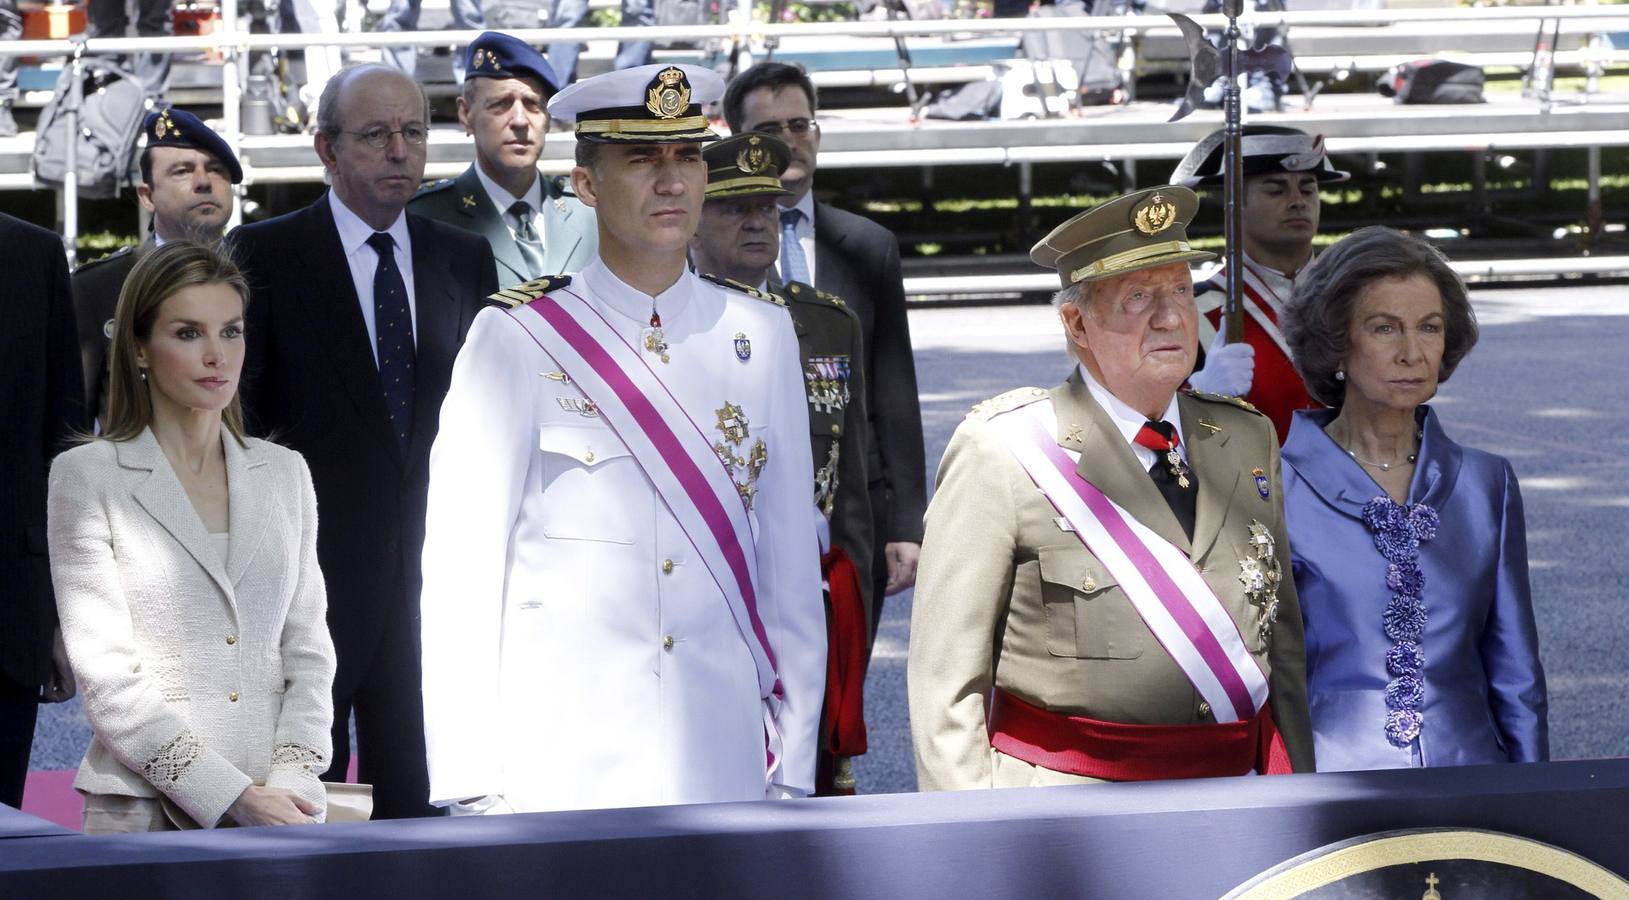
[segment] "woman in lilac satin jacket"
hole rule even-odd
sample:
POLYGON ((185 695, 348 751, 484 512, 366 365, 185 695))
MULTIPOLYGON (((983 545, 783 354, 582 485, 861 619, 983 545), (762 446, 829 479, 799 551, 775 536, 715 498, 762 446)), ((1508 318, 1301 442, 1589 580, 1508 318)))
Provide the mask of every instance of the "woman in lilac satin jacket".
POLYGON ((1282 454, 1286 515, 1292 549, 1292 568, 1305 620, 1309 699, 1319 771, 1548 760, 1547 699, 1530 596, 1523 506, 1515 474, 1507 460, 1451 441, 1427 402, 1477 340, 1477 326, 1463 284, 1434 248, 1389 229, 1365 227, 1322 254, 1287 310, 1282 330, 1311 395, 1331 408, 1297 412, 1282 454))

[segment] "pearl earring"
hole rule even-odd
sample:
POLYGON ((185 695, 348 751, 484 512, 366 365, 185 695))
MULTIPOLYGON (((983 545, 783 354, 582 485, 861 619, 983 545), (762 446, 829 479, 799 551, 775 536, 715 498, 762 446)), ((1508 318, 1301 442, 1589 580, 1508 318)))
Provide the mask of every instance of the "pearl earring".
POLYGON ((1345 381, 1346 376, 1343 370, 1337 370, 1334 376, 1337 381, 1345 381))
POLYGON ((147 372, 145 368, 140 368, 139 373, 140 377, 143 382, 147 381, 147 372))

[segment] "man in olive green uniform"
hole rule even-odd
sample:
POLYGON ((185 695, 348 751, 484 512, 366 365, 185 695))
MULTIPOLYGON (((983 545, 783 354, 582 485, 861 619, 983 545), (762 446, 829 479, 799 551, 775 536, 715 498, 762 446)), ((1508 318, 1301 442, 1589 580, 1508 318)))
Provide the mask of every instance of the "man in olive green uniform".
POLYGON ((791 311, 805 377, 814 465, 813 494, 828 601, 828 684, 815 789, 818 795, 854 793, 850 758, 866 750, 862 695, 872 599, 870 577, 873 541, 865 448, 870 436, 866 417, 861 324, 842 299, 800 282, 779 283, 773 268, 778 255, 778 198, 788 193, 778 180, 790 157, 786 143, 771 135, 746 133, 711 144, 702 152, 709 168, 707 198, 698 232, 691 242, 691 257, 697 271, 774 294, 791 311))
POLYGON ((1306 699, 1303 625, 1292 579, 1281 501, 1277 444, 1271 423, 1244 402, 1178 392, 1196 355, 1195 313, 1188 263, 1211 255, 1190 248, 1184 231, 1199 203, 1191 190, 1171 186, 1117 198, 1067 221, 1034 247, 1031 259, 1060 274, 1059 315, 1076 367, 1062 386, 1016 390, 979 404, 955 432, 939 470, 937 491, 930 505, 913 612, 908 674, 911 725, 921 789, 934 790, 1312 771, 1313 753, 1306 699))
POLYGON ((595 256, 599 241, 594 213, 571 193, 564 179, 544 176, 537 166, 548 130, 547 101, 559 90, 556 75, 545 58, 525 42, 504 33, 488 31, 465 48, 465 80, 457 103, 459 120, 474 141, 476 159, 461 175, 426 186, 409 204, 408 211, 483 235, 492 247, 499 285, 512 285, 549 275, 578 272, 595 256))
POLYGON ((208 242, 219 240, 234 208, 233 186, 242 181, 242 168, 226 141, 192 113, 167 107, 147 113, 143 125, 145 142, 139 160, 141 181, 136 190, 139 205, 150 215, 151 234, 140 244, 87 263, 74 270, 71 281, 83 371, 86 408, 92 418, 100 419, 105 411, 108 349, 116 304, 127 275, 145 253, 166 241, 184 239, 208 242))

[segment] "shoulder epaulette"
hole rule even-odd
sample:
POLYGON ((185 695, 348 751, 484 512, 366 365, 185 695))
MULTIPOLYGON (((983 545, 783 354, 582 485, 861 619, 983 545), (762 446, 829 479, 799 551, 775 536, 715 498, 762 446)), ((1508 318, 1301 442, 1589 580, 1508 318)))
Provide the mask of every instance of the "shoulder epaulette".
POLYGON ((1240 397, 1227 396, 1196 390, 1189 390, 1184 393, 1196 399, 1211 402, 1231 405, 1258 415, 1265 415, 1251 403, 1240 397))
POLYGON ((134 252, 135 247, 127 245, 111 253, 80 264, 74 269, 75 273, 79 272, 122 257, 134 252))
POLYGON ((556 176, 545 179, 545 190, 550 198, 555 199, 568 197, 575 198, 575 194, 571 189, 569 180, 564 176, 556 176))
POLYGON ((441 179, 434 182, 422 185, 415 196, 420 197, 441 191, 455 184, 454 179, 441 179))
POLYGON ((509 309, 515 308, 540 298, 571 283, 571 277, 567 275, 554 275, 516 284, 488 296, 487 301, 493 305, 509 309))
POLYGON ((809 299, 811 294, 814 299, 841 308, 847 308, 845 302, 836 295, 816 289, 809 285, 794 281, 786 283, 785 290, 792 299, 809 299))
POLYGON ((976 404, 968 414, 968 418, 988 419, 998 414, 1012 410, 1046 398, 1049 394, 1046 390, 1034 387, 1026 387, 1013 390, 976 404))
POLYGON ((712 283, 744 293, 756 299, 786 307, 785 299, 771 292, 762 291, 740 282, 711 274, 701 273, 700 277, 712 283))

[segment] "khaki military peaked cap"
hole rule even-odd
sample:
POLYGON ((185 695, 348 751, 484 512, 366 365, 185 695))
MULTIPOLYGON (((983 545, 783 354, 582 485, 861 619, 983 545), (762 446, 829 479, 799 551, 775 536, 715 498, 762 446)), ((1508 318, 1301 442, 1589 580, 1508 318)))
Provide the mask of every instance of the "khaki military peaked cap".
POLYGON ((1093 281, 1170 263, 1212 260, 1216 254, 1191 248, 1185 230, 1200 205, 1195 192, 1181 186, 1167 186, 1125 194, 1079 214, 1058 226, 1031 249, 1030 258, 1040 266, 1056 269, 1064 288, 1080 282, 1093 281))

